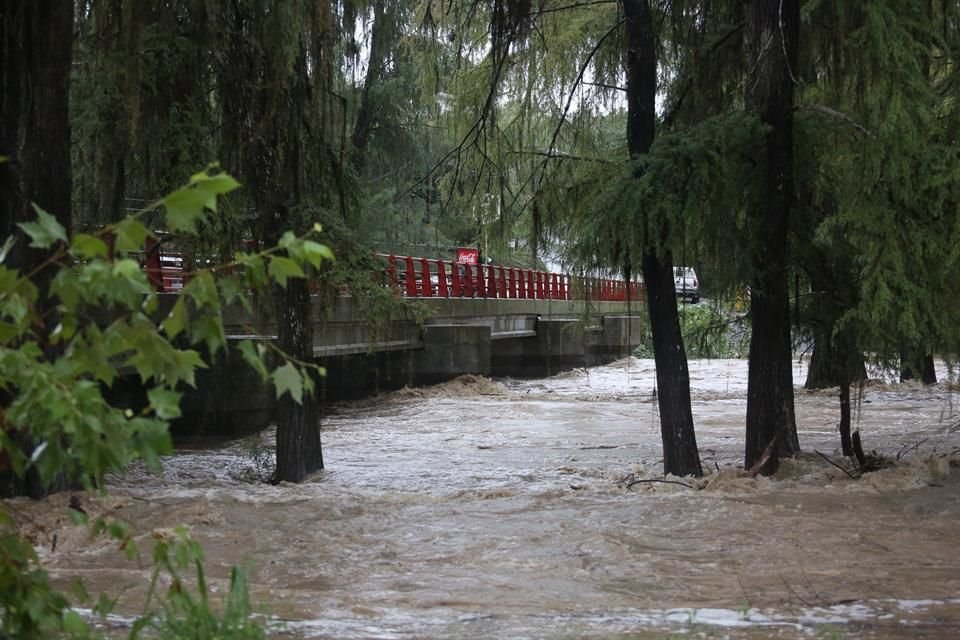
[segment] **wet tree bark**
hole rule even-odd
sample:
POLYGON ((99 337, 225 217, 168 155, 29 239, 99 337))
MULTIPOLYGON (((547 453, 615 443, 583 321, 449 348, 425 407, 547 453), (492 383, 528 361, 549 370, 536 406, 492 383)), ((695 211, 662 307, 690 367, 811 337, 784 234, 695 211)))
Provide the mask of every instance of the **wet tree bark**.
POLYGON ((702 476, 702 472, 691 409, 688 366, 679 322, 673 276, 672 258, 668 252, 662 260, 650 251, 643 255, 642 268, 646 290, 656 364, 657 392, 663 448, 665 474, 702 476))
POLYGON ((927 354, 921 355, 917 350, 906 350, 901 353, 900 382, 917 379, 917 372, 919 371, 921 383, 925 385, 931 385, 937 383, 934 359, 932 354, 927 354))
MULTIPOLYGON (((222 17, 231 25, 223 44, 227 63, 220 68, 220 84, 229 99, 223 101, 225 154, 235 154, 242 181, 250 192, 258 217, 254 225, 255 236, 269 244, 276 243, 285 231, 295 229, 304 222, 301 211, 309 208, 307 189, 319 190, 322 185, 309 174, 313 152, 323 154, 326 148, 322 141, 323 117, 311 105, 323 82, 324 65, 309 65, 307 47, 310 40, 299 36, 308 17, 298 12, 307 8, 291 3, 285 12, 260 3, 227 3, 222 17), (290 36, 277 40, 278 33, 290 36)), ((323 467, 318 402, 314 393, 305 389, 300 404, 287 393, 278 398, 275 481, 298 482, 323 467)), ((278 347, 302 365, 314 362, 309 288, 305 279, 290 278, 284 287, 275 284, 271 291, 273 314, 277 324, 278 347)), ((322 59, 313 53, 313 61, 322 59)))
POLYGON ((830 332, 817 326, 814 330, 814 344, 808 367, 807 376, 804 387, 809 390, 830 388, 841 385, 842 368, 846 362, 850 367, 848 382, 851 383, 866 380, 866 369, 862 355, 858 350, 843 354, 831 338, 830 332))
MULTIPOLYGON (((645 283, 656 365, 657 385, 664 459, 664 473, 678 475, 702 475, 691 409, 688 366, 680 326, 674 287, 672 256, 669 251, 656 252, 654 240, 663 230, 646 227, 647 241, 642 255, 641 268, 645 283)), ((626 64, 628 108, 627 142, 631 157, 646 153, 653 143, 655 132, 656 52, 652 17, 648 0, 622 0, 626 23, 626 64)))
POLYGON ((745 468, 751 468, 771 442, 775 442, 774 452, 762 473, 772 474, 777 470, 780 456, 792 456, 800 451, 795 422, 787 267, 787 236, 790 210, 794 199, 793 176, 793 135, 794 71, 797 67, 799 27, 799 0, 751 0, 748 21, 749 69, 745 99, 746 110, 757 114, 768 128, 760 165, 762 177, 747 205, 748 222, 754 234, 751 249, 753 272, 751 287, 752 340, 750 345, 746 429, 745 468))
POLYGON ((357 170, 362 170, 365 164, 369 137, 376 124, 377 118, 377 106, 374 89, 382 80, 387 56, 396 27, 394 23, 394 8, 390 2, 377 2, 374 7, 374 18, 371 30, 371 42, 366 75, 351 139, 353 146, 352 163, 357 170))
POLYGON ((850 383, 844 379, 840 385, 840 391, 839 395, 840 403, 840 417, 839 429, 841 441, 842 452, 844 456, 849 456, 853 455, 853 450, 851 438, 851 421, 850 398, 850 383))
MULTIPOLYGON (((27 239, 16 224, 36 218, 31 203, 35 203, 53 215, 68 230, 71 226, 71 201, 70 126, 68 116, 69 76, 72 52, 73 4, 49 0, 8 0, 0 5, 0 153, 10 159, 0 165, 0 242, 14 236, 17 240, 4 263, 25 273, 42 264, 48 255, 45 251, 29 248, 27 239)), ((42 486, 35 472, 18 479, 0 459, 0 495, 28 495, 39 498, 54 487, 42 486)), ((10 401, 6 394, 0 393, 0 425, 28 454, 33 445, 23 433, 2 422, 3 408, 10 401)), ((33 280, 41 292, 40 305, 45 305, 45 295, 51 272, 39 272, 33 280)), ((53 315, 47 315, 48 322, 57 322, 53 315)))
MULTIPOLYGON (((273 481, 298 482, 323 467, 318 404, 313 393, 305 393, 302 403, 296 403, 289 393, 279 399, 277 411, 276 465, 273 481)), ((303 362, 311 362, 313 358, 313 345, 312 324, 310 320, 310 298, 307 282, 302 279, 289 280, 285 289, 277 287, 275 291, 275 306, 278 316, 278 344, 283 351, 303 362)), ((318 380, 314 380, 315 388, 319 388, 318 380)))
POLYGON ((71 225, 71 199, 70 126, 68 116, 69 76, 72 47, 73 5, 53 0, 6 0, 0 7, 0 137, 0 155, 9 156, 9 161, 0 165, 0 237, 18 236, 21 240, 12 249, 6 260, 8 266, 24 268, 41 263, 46 253, 27 247, 28 242, 15 224, 36 218, 30 202, 36 202, 68 229, 71 225))

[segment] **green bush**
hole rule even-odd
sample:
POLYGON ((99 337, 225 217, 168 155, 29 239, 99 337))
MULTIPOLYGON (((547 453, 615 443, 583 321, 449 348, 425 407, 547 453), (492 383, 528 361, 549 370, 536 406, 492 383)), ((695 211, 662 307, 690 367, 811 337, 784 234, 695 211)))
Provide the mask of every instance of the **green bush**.
MULTIPOLYGON (((746 358, 749 352, 750 332, 748 321, 744 315, 724 306, 716 305, 700 304, 696 305, 681 305, 679 310, 681 329, 688 359, 715 358, 746 358)), ((641 358, 654 358, 652 339, 648 336, 647 340, 635 349, 634 356, 641 358)))

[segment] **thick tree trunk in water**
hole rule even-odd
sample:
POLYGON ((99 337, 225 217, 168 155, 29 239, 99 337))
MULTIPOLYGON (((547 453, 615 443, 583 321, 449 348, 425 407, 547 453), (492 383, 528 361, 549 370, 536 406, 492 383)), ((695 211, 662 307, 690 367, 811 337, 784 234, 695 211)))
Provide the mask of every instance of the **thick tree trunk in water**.
POLYGON ((839 427, 841 442, 842 452, 844 456, 849 456, 853 455, 851 436, 850 382, 844 381, 840 385, 840 392, 839 396, 840 402, 840 413, 841 417, 839 427))
POLYGON ((809 362, 805 384, 805 388, 809 390, 829 388, 835 386, 840 382, 836 379, 833 360, 834 354, 828 332, 818 328, 814 331, 814 342, 809 362))
POLYGON ((829 332, 818 328, 814 330, 814 344, 809 363, 805 385, 807 390, 822 389, 839 386, 844 375, 844 367, 849 365, 850 369, 846 372, 846 379, 850 383, 866 380, 866 369, 862 354, 858 351, 844 354, 834 343, 829 332))
MULTIPOLYGON (((0 165, 0 243, 12 236, 18 239, 5 261, 5 266, 27 273, 46 259, 47 252, 28 247, 28 240, 15 224, 35 219, 31 201, 49 212, 68 230, 71 226, 71 199, 70 126, 68 116, 69 76, 72 52, 73 4, 49 0, 6 0, 0 7, 0 155, 8 156, 10 160, 0 165)), ((0 461, 0 494, 39 497, 55 487, 41 486, 38 475, 29 471, 24 478, 18 478, 0 461)), ((12 432, 10 437, 29 454, 32 446, 24 433, 15 431, 17 425, 1 425, 12 432)), ((43 270, 33 280, 41 292, 40 306, 46 305, 44 298, 51 273, 43 270)), ((0 409, 9 402, 9 397, 0 392, 0 409)), ((47 313, 46 320, 54 324, 57 318, 47 313)))
MULTIPOLYGON (((320 166, 304 158, 336 161, 323 139, 330 113, 319 110, 313 101, 330 93, 329 76, 330 69, 325 28, 329 5, 320 2, 309 6, 296 3, 227 3, 223 13, 231 28, 227 29, 223 46, 228 64, 220 65, 220 83, 228 99, 223 104, 225 153, 236 153, 235 161, 241 168, 241 181, 251 194, 257 214, 256 236, 270 244, 279 240, 285 231, 297 231, 306 223, 301 212, 328 205, 321 199, 309 202, 307 192, 320 196, 324 184, 313 171, 320 166), (276 34, 294 34, 277 42, 276 34)), ((318 404, 313 392, 305 390, 299 405, 287 392, 278 400, 275 481, 298 482, 323 467, 318 404)), ((313 363, 313 342, 309 290, 305 279, 288 279, 285 287, 275 287, 272 293, 279 348, 300 363, 313 363)))
MULTIPOLYGON (((274 481, 298 482, 323 467, 318 406, 314 393, 304 393, 302 403, 298 404, 287 393, 278 401, 276 466, 274 481)), ((275 307, 277 312, 278 338, 279 347, 286 353, 304 362, 313 361, 313 338, 310 317, 310 298, 307 283, 304 279, 290 279, 285 290, 278 287, 275 293, 275 307)))
POLYGON ((674 286, 672 262, 669 254, 662 260, 647 252, 643 257, 642 267, 651 326, 656 366, 657 398, 659 408, 664 459, 664 474, 702 476, 691 409, 688 367, 680 327, 674 286))
POLYGON ((934 360, 932 353, 921 356, 915 352, 905 352, 901 354, 900 382, 916 379, 916 372, 919 371, 922 384, 927 385, 937 384, 937 379, 934 360))
POLYGON ((748 20, 749 72, 745 100, 746 108, 758 115, 769 128, 762 156, 762 181, 747 206, 748 222, 754 233, 751 259, 754 272, 751 289, 752 340, 750 345, 746 431, 745 468, 751 468, 772 440, 776 442, 775 450, 763 473, 775 473, 780 456, 792 456, 799 452, 794 410, 789 304, 786 256, 789 213, 794 198, 793 179, 793 112, 794 74, 797 67, 799 0, 752 0, 748 20))
MULTIPOLYGON (((655 357, 665 473, 679 475, 702 475, 691 411, 688 368, 680 327, 673 281, 672 257, 669 252, 655 253, 652 235, 660 236, 661 231, 647 226, 648 241, 642 257, 642 269, 646 287, 655 357)), ((655 133, 656 54, 652 19, 648 0, 622 0, 626 23, 627 42, 626 59, 628 108, 627 142, 631 157, 646 153, 652 145, 655 133)))
POLYGON ((937 384, 937 377, 935 367, 934 359, 932 354, 926 354, 923 358, 921 376, 921 382, 925 385, 937 384))

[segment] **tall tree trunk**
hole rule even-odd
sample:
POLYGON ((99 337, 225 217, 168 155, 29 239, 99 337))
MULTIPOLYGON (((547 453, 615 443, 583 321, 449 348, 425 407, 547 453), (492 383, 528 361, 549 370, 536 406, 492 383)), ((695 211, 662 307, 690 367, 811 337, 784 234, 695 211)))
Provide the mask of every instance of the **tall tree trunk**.
MULTIPOLYGON (((8 161, 0 164, 0 239, 15 237, 16 241, 4 264, 26 273, 41 265, 48 255, 46 251, 28 248, 28 240, 16 224, 36 218, 31 203, 35 203, 53 215, 68 230, 71 226, 71 166, 70 161, 69 84, 73 30, 73 3, 53 0, 7 0, 0 4, 0 155, 8 156, 8 161)), ((50 488, 40 485, 37 475, 28 473, 27 478, 17 478, 0 460, 0 495, 23 494, 38 497, 50 488)), ((46 305, 46 290, 53 273, 42 270, 32 279, 40 290, 40 305, 46 305)), ((19 441, 28 454, 32 444, 22 434, 12 433, 13 439, 19 441)), ((0 415, 9 398, 0 393, 0 415)), ((14 432, 16 425, 0 424, 0 428, 14 432)), ((54 317, 47 315, 47 322, 56 322, 54 317)))
MULTIPOLYGON (((277 411, 276 465, 273 481, 298 482, 323 467, 320 427, 319 407, 313 393, 305 393, 301 403, 296 403, 288 393, 279 399, 277 411)), ((303 362, 313 361, 313 336, 310 309, 310 297, 307 282, 302 279, 290 279, 285 288, 276 287, 274 292, 278 331, 278 344, 283 351, 303 362)))
MULTIPOLYGON (((285 2, 269 6, 256 3, 224 1, 220 8, 224 21, 230 25, 223 42, 226 63, 219 70, 218 84, 224 98, 224 153, 240 166, 241 181, 247 186, 258 218, 254 224, 254 235, 268 245, 277 242, 285 231, 295 229, 299 210, 307 207, 305 188, 318 188, 312 180, 305 179, 308 169, 302 153, 314 153, 324 161, 326 148, 322 140, 324 118, 310 103, 312 91, 323 93, 314 74, 323 74, 329 65, 314 51, 312 70, 307 63, 307 47, 317 35, 315 15, 324 3, 307 7, 285 2), (277 41, 277 34, 287 34, 277 41)), ((277 401, 277 461, 273 481, 298 482, 323 466, 318 406, 314 393, 305 392, 300 404, 286 393, 277 401)), ((271 293, 280 349, 302 363, 314 360, 309 290, 305 279, 288 279, 286 287, 274 286, 271 293)))
POLYGON ((127 163, 131 147, 133 130, 139 108, 141 75, 140 50, 141 23, 147 11, 137 0, 101 0, 91 5, 93 56, 89 62, 93 76, 92 80, 98 87, 94 104, 94 138, 85 161, 90 163, 92 170, 92 182, 88 191, 90 196, 83 219, 85 223, 100 224, 117 221, 125 213, 129 168, 127 163))
POLYGON ((352 161, 354 166, 358 171, 363 169, 366 160, 367 148, 370 134, 376 124, 378 106, 374 94, 375 87, 381 82, 393 35, 396 31, 394 24, 394 8, 391 2, 376 2, 374 6, 374 18, 371 30, 371 41, 367 69, 360 101, 351 137, 353 146, 352 161))
POLYGON ((775 441, 772 455, 763 473, 775 473, 780 456, 792 456, 800 451, 795 422, 787 267, 787 237, 790 209, 794 199, 793 176, 793 135, 794 73, 797 68, 799 21, 799 0, 752 0, 748 20, 749 70, 745 99, 746 108, 759 116, 768 129, 762 163, 762 181, 756 194, 747 202, 748 221, 754 232, 751 251, 753 271, 751 290, 752 339, 750 344, 746 428, 745 467, 750 468, 759 460, 768 445, 775 441))
MULTIPOLYGON (((656 252, 656 239, 663 233, 663 229, 652 229, 647 224, 647 238, 641 265, 646 288, 656 366, 662 440, 664 453, 664 473, 679 475, 703 475, 697 448, 690 401, 689 378, 686 356, 681 333, 674 287, 672 257, 669 251, 656 252)), ((656 52, 652 17, 648 0, 621 0, 627 24, 626 65, 628 109, 627 142, 631 157, 647 153, 653 143, 655 132, 656 52)))
POLYGON ((652 252, 646 252, 643 257, 642 265, 654 350, 664 463, 664 473, 679 475, 702 475, 691 408, 688 366, 679 321, 673 275, 672 259, 668 251, 660 259, 652 252))
POLYGON ((922 350, 918 349, 904 349, 901 353, 900 376, 900 382, 917 379, 917 374, 919 373, 922 384, 927 385, 936 384, 937 378, 934 359, 932 354, 922 354, 922 350))
POLYGON ((850 384, 847 380, 843 380, 840 385, 839 400, 840 398, 840 418, 839 429, 841 440, 841 447, 843 455, 848 457, 853 455, 853 449, 851 437, 851 419, 850 396, 850 384))

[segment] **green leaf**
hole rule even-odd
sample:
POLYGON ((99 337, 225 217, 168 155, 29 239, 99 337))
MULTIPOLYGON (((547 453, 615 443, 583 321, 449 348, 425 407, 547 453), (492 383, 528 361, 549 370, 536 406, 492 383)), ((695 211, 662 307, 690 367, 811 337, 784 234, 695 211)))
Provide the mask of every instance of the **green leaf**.
POLYGON ((239 187, 239 183, 225 172, 211 175, 206 171, 192 175, 187 185, 170 194, 160 202, 164 205, 167 226, 172 231, 180 230, 191 233, 195 232, 196 223, 202 218, 206 210, 217 212, 217 196, 225 194, 239 187))
POLYGON ((115 249, 121 252, 137 251, 143 248, 146 238, 151 235, 148 229, 138 220, 132 217, 128 217, 116 224, 114 230, 116 234, 115 249))
POLYGON ((168 316, 163 322, 163 328, 169 338, 174 338, 186 329, 189 321, 187 308, 185 302, 185 297, 179 296, 168 316))
POLYGON ((228 305, 237 302, 243 303, 246 297, 246 289, 238 276, 234 275, 228 275, 218 278, 217 284, 223 304, 228 305))
POLYGON ((69 634, 83 634, 88 633, 89 629, 87 624, 80 615, 80 614, 73 610, 68 610, 64 613, 63 620, 63 630, 69 634))
POLYGON ((277 244, 280 248, 288 250, 293 246, 297 244, 298 240, 296 236, 293 232, 289 230, 283 233, 277 244))
POLYGON ((3 245, 0 249, 0 265, 4 262, 10 250, 14 245, 16 240, 14 235, 10 235, 6 240, 3 245))
POLYGON ((88 234, 81 233, 75 235, 71 243, 71 253, 77 257, 89 259, 92 258, 107 258, 109 251, 107 244, 99 237, 88 234))
POLYGON ((210 271, 206 270, 201 270, 196 273, 182 290, 181 295, 191 297, 197 304, 197 308, 206 308, 219 309, 219 294, 214 277, 210 271))
POLYGON ((31 203, 38 217, 36 222, 18 223, 18 225, 31 239, 29 246, 36 248, 48 248, 58 241, 67 242, 66 230, 53 216, 42 209, 34 203, 31 203))
POLYGON ((303 394, 303 379, 299 370, 292 363, 288 362, 277 369, 271 374, 276 390, 276 397, 279 399, 285 392, 289 392, 294 401, 301 405, 303 394))
POLYGON ((214 209, 216 205, 215 197, 203 190, 194 188, 188 186, 177 190, 162 200, 165 210, 166 227, 172 232, 183 231, 194 234, 196 228, 196 224, 203 216, 207 208, 214 209))
POLYGON ((304 241, 303 246, 303 256, 315 267, 319 267, 323 260, 334 260, 334 255, 330 248, 325 245, 312 241, 304 241))
POLYGON ((163 420, 172 420, 181 416, 180 402, 182 395, 181 393, 161 387, 156 387, 148 391, 148 399, 157 416, 163 420))
POLYGON ((237 254, 236 259, 243 267, 243 276, 245 284, 250 287, 256 289, 260 288, 268 283, 264 261, 263 257, 258 255, 237 254))
POLYGON ((232 191, 240 187, 240 183, 228 174, 223 172, 212 175, 205 172, 201 172, 193 175, 190 180, 191 184, 208 192, 214 195, 223 195, 232 191))
POLYGON ((104 617, 112 613, 116 605, 116 603, 119 597, 111 599, 106 594, 101 593, 98 598, 97 602, 93 609, 94 613, 104 617))
POLYGON ((305 274, 299 265, 291 259, 280 256, 275 256, 270 261, 268 269, 269 275, 277 281, 285 289, 288 278, 306 278, 305 274))
POLYGON ((194 318, 191 324, 190 331, 190 339, 193 344, 204 343, 210 355, 214 354, 222 347, 226 345, 226 337, 224 333, 222 318, 218 310, 214 310, 212 313, 209 311, 194 318))
POLYGON ((129 528, 127 524, 118 520, 108 522, 107 531, 110 537, 116 540, 122 540, 129 536, 129 528))
POLYGON ((256 348, 251 340, 243 340, 237 346, 244 359, 260 376, 265 383, 268 380, 270 375, 263 360, 262 352, 256 348))
POLYGON ((4 345, 10 343, 21 335, 21 331, 18 326, 7 322, 0 321, 0 345, 4 345))

